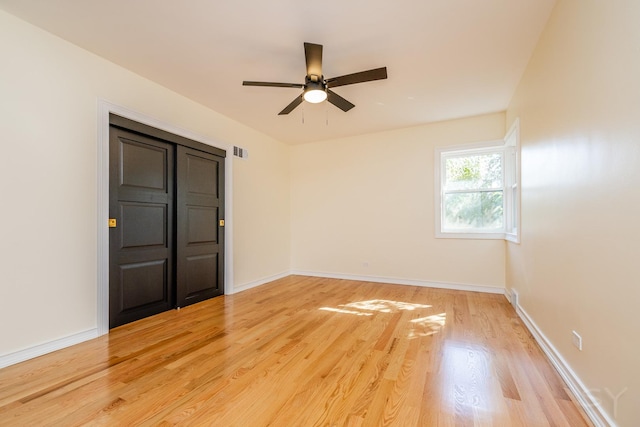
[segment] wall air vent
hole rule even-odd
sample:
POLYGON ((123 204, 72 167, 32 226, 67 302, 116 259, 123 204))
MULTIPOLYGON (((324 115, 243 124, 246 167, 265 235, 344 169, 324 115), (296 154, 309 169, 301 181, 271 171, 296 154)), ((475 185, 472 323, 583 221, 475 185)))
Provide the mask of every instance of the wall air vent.
POLYGON ((247 159, 248 157, 248 152, 247 150, 240 147, 234 146, 233 148, 233 152, 234 156, 244 159, 247 159))

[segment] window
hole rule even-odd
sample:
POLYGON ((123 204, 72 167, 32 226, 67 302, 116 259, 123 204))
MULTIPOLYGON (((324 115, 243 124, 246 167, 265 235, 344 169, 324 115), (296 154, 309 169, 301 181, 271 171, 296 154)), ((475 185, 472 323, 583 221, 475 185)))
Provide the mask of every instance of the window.
POLYGON ((442 229, 452 231, 502 231, 504 227, 504 151, 491 149, 474 151, 450 152, 442 155, 443 174, 442 191, 442 229))
POLYGON ((436 149, 436 237, 503 239, 518 242, 519 210, 519 182, 518 152, 519 124, 517 119, 504 140, 461 146, 436 149))

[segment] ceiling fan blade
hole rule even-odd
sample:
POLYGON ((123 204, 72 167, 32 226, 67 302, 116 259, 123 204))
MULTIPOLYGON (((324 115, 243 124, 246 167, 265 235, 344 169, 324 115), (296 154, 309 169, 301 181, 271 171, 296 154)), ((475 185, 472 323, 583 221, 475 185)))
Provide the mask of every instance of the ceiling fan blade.
POLYGON ((296 88, 304 88, 304 84, 284 83, 265 82, 247 81, 243 81, 243 86, 254 86, 273 87, 296 88))
POLYGON ((322 56, 323 46, 318 44, 309 43, 305 42, 304 44, 307 74, 309 77, 313 75, 318 76, 320 79, 322 76, 322 56))
POLYGON ((370 70, 341 76, 332 78, 326 80, 327 87, 335 87, 359 83, 377 80, 386 79, 387 77, 387 71, 386 67, 379 68, 370 70))
POLYGON ((334 105, 339 108, 343 111, 346 112, 356 106, 340 96, 331 90, 327 89, 327 96, 328 94, 327 100, 334 105))
POLYGON ((299 105, 303 102, 303 96, 302 94, 296 98, 286 107, 278 114, 280 115, 284 115, 288 114, 292 111, 299 105))

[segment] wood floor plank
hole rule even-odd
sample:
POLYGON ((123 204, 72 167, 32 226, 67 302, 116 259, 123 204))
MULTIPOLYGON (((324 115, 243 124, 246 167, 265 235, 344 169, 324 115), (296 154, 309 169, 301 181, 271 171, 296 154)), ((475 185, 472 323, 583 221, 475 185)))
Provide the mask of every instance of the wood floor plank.
POLYGON ((565 385, 503 296, 499 295, 313 277, 291 276, 238 294, 224 296, 112 329, 109 335, 0 370, 0 426, 170 426, 384 426, 590 426, 565 385))

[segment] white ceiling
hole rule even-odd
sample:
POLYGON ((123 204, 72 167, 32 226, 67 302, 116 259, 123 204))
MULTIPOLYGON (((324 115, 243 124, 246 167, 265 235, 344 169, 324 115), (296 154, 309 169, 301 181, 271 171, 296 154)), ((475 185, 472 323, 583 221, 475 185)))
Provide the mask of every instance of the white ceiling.
POLYGON ((327 0, 320 2, 283 0, 0 0, 0 8, 207 106, 216 111, 284 142, 301 143, 379 131, 505 110, 556 0, 327 0), (315 105, 304 103, 287 116, 277 116, 301 91, 297 88, 242 87, 242 80, 303 83, 306 74, 303 45, 305 41, 324 45, 323 72, 326 78, 387 66, 389 79, 336 88, 335 92, 355 104, 355 108, 345 113, 326 102, 315 105))

